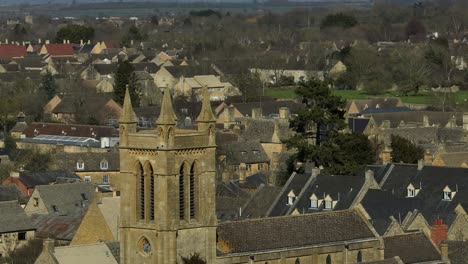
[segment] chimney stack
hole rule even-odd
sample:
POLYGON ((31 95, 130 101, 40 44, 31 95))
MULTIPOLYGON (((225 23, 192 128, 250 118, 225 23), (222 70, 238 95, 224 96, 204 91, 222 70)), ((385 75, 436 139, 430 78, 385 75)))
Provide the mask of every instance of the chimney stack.
POLYGON ((281 107, 279 110, 279 118, 283 120, 288 120, 289 118, 290 113, 289 108, 285 107, 281 107))
POLYGON ((448 236, 447 235, 448 230, 448 226, 444 224, 442 219, 436 219, 434 225, 432 225, 430 229, 431 231, 431 240, 435 243, 433 244, 439 245, 442 241, 447 240, 448 236))
POLYGON ((428 127, 430 126, 429 122, 429 118, 428 115, 424 115, 423 118, 423 127, 428 127))
POLYGON ((392 155, 391 157, 392 152, 392 148, 389 146, 385 146, 383 151, 381 152, 380 157, 382 161, 383 164, 385 165, 392 162, 392 155))
POLYGON ((449 260, 448 245, 448 243, 446 242, 441 242, 439 248, 440 246, 441 258, 441 259, 445 261, 449 260))
POLYGON ((245 163, 241 163, 239 167, 239 183, 243 184, 244 182, 245 184, 246 176, 246 169, 247 171, 246 165, 245 163))
POLYGON ((260 108, 252 108, 252 118, 255 119, 260 119, 262 116, 262 109, 260 108))
POLYGON ((425 165, 429 165, 428 166, 432 165, 433 161, 433 156, 429 149, 426 149, 426 150, 424 154, 424 161, 425 165))
POLYGON ((50 44, 50 40, 45 40, 45 44, 47 45, 50 44))
POLYGON ((466 113, 463 113, 463 128, 464 130, 468 130, 468 112, 464 112, 466 113))
POLYGON ((421 159, 419 160, 418 161, 418 169, 417 167, 418 171, 421 171, 423 169, 424 165, 424 161, 425 160, 421 159))
POLYGON ((365 173, 365 178, 367 180, 365 181, 370 180, 374 178, 374 171, 370 170, 367 170, 365 173))
POLYGON ((54 253, 55 249, 55 243, 54 239, 48 238, 47 238, 43 240, 43 251, 45 252, 54 253))

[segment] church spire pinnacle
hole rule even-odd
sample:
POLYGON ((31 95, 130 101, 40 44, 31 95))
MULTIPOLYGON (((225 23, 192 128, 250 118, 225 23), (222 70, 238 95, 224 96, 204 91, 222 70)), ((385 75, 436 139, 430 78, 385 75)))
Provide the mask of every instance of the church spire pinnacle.
POLYGON ((156 124, 159 125, 168 124, 175 125, 177 120, 177 117, 173 109, 172 101, 171 98, 169 88, 166 88, 164 92, 163 99, 162 101, 160 114, 157 120, 156 119, 156 124))
POLYGON ((137 123, 137 118, 135 113, 133 109, 130 95, 129 90, 129 86, 127 85, 123 104, 123 108, 121 116, 119 122, 122 123, 137 123))
POLYGON ((211 108, 210 97, 209 92, 207 88, 207 86, 203 86, 202 91, 202 106, 201 111, 197 119, 198 122, 214 122, 217 120, 216 119, 211 108))

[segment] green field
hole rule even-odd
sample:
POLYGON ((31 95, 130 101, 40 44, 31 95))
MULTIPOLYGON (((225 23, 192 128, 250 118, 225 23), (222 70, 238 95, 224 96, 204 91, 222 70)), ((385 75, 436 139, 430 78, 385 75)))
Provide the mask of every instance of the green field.
MULTIPOLYGON (((430 105, 432 101, 431 95, 427 92, 422 92, 417 95, 403 96, 399 96, 395 93, 390 92, 379 96, 396 97, 400 97, 404 103, 413 104, 425 104, 430 105)), ((351 90, 335 90, 334 93, 342 97, 347 100, 360 99, 364 99, 372 97, 377 97, 359 91, 351 90)), ((272 88, 266 90, 265 93, 267 96, 271 96, 277 98, 287 99, 291 99, 295 98, 295 94, 293 89, 278 89, 272 88)), ((456 94, 455 99, 456 103, 462 103, 468 101, 468 91, 461 91, 456 94)))

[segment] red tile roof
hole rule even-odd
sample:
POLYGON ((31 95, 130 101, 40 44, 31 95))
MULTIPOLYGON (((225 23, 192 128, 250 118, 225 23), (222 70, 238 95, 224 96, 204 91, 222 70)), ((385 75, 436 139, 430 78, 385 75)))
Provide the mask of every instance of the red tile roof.
POLYGON ((0 47, 0 58, 10 58, 23 57, 27 52, 27 48, 26 46, 11 44, 1 44, 0 47))
POLYGON ((74 53, 73 44, 46 44, 47 53, 52 56, 70 56, 74 55, 74 53))

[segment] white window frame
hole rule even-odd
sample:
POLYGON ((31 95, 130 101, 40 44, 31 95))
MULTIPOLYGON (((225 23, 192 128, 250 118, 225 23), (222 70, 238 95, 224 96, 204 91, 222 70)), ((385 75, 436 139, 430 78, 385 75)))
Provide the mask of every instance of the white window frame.
POLYGON ((329 201, 325 200, 325 209, 331 209, 329 210, 333 209, 333 201, 329 201))
POLYGON ((318 208, 318 200, 314 199, 310 199, 310 208, 318 208))
POLYGON ((108 170, 109 166, 108 162, 106 161, 101 161, 100 164, 100 169, 103 170, 108 170))
POLYGON ((252 165, 250 164, 246 164, 246 171, 252 171, 252 165))
POLYGON ((87 182, 91 182, 91 176, 88 175, 84 177, 84 181, 87 182))
POLYGON ((288 196, 288 205, 293 205, 295 201, 295 198, 297 197, 292 196, 288 196))
POLYGON ((411 198, 415 197, 416 190, 411 188, 408 188, 407 191, 407 197, 411 198))
POLYGON ((77 170, 84 170, 85 166, 84 162, 82 161, 78 161, 76 164, 77 170))
POLYGON ((444 191, 443 194, 443 200, 447 201, 451 201, 452 199, 452 193, 447 191, 444 191))
POLYGON ((110 183, 109 179, 109 175, 103 175, 102 178, 102 183, 105 184, 109 184, 110 183))

